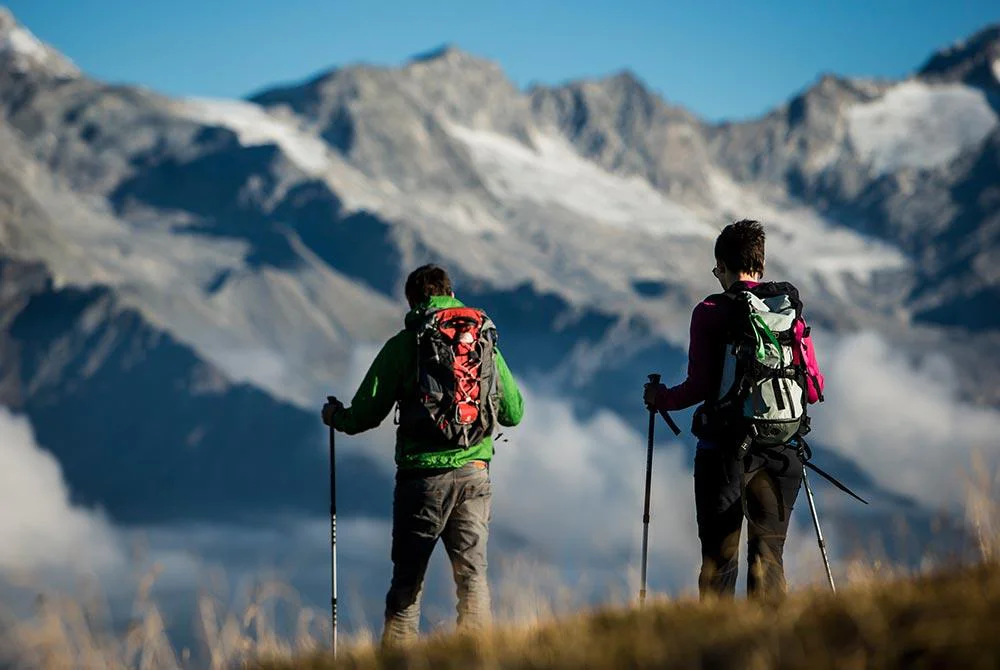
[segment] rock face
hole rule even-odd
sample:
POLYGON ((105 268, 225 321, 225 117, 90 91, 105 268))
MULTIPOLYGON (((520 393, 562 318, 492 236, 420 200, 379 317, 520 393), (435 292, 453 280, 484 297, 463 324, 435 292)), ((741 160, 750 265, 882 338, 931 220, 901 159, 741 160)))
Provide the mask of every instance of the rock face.
POLYGON ((648 89, 633 73, 626 71, 605 80, 575 83, 555 89, 537 88, 530 93, 536 120, 543 127, 553 127, 568 138, 582 155, 612 172, 642 178, 668 196, 684 202, 710 204, 710 163, 705 140, 704 124, 685 110, 671 106, 648 89))
MULTIPOLYGON (((793 279, 810 297, 811 322, 830 330, 874 329, 891 335, 901 346, 933 346, 956 357, 999 336, 1000 140, 995 26, 932 58, 914 77, 900 83, 825 76, 786 104, 754 122, 710 124, 663 100, 632 73, 521 92, 496 65, 448 45, 392 69, 361 66, 333 70, 301 84, 263 91, 246 101, 180 100, 89 79, 4 12, 0 15, 0 401, 29 415, 42 445, 58 455, 74 493, 131 522, 206 516, 235 518, 265 510, 322 509, 322 490, 301 485, 323 462, 315 409, 332 387, 345 394, 382 340, 402 326, 401 283, 413 265, 430 259, 448 264, 459 281, 459 293, 491 310, 518 368, 574 389, 582 407, 628 411, 630 389, 650 356, 682 367, 691 304, 715 288, 711 242, 722 224, 748 215, 768 223, 771 272, 793 279)), ((995 405, 1000 360, 981 361, 965 394, 995 405)), ((385 473, 366 457, 349 457, 351 487, 388 486, 385 473)))
POLYGON ((1000 25, 993 25, 985 28, 969 38, 936 53, 920 68, 918 76, 927 81, 937 83, 962 83, 981 88, 1000 88, 1000 25))

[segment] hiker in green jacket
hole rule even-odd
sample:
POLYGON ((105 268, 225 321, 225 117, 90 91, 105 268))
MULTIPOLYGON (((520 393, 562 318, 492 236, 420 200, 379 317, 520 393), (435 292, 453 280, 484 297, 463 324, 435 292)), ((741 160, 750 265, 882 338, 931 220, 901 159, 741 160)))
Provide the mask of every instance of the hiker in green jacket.
POLYGON ((491 516, 491 484, 488 467, 493 455, 492 433, 496 425, 515 426, 522 420, 523 399, 503 356, 495 346, 496 332, 491 320, 480 310, 469 308, 455 298, 447 271, 437 266, 427 264, 410 273, 404 290, 411 310, 405 317, 405 328, 386 342, 370 367, 348 409, 334 397, 322 409, 323 422, 350 436, 379 426, 398 402, 399 414, 395 453, 397 469, 393 506, 392 550, 393 574, 386 600, 383 646, 410 642, 418 637, 421 588, 427 566, 437 540, 441 537, 451 562, 457 590, 458 627, 483 627, 490 622, 490 594, 486 576, 488 527, 491 516))

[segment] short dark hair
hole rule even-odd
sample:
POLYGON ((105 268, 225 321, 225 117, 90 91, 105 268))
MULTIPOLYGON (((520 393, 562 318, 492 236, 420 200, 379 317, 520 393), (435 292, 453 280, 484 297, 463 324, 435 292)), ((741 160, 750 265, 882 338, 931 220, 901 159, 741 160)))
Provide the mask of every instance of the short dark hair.
POLYGON ((434 264, 427 264, 416 269, 408 276, 405 286, 405 296, 411 306, 415 307, 424 303, 434 296, 450 296, 453 291, 452 282, 446 270, 434 264))
POLYGON ((725 264, 726 269, 732 272, 750 274, 763 274, 765 262, 765 233, 762 225, 757 220, 743 219, 726 226, 716 240, 714 253, 717 260, 725 264))

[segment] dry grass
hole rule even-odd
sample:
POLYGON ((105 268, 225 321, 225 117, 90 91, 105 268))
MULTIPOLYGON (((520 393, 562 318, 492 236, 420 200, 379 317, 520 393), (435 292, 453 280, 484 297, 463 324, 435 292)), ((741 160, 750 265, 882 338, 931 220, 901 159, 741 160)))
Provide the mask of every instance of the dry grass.
POLYGON ((778 606, 745 601, 700 603, 694 600, 657 603, 642 611, 629 609, 574 616, 539 627, 501 630, 481 635, 436 635, 408 649, 379 654, 374 648, 349 649, 334 663, 326 656, 300 657, 293 662, 262 664, 258 667, 274 670, 289 668, 411 669, 648 668, 764 668, 816 670, 827 668, 1000 668, 1000 564, 986 563, 918 578, 849 588, 835 595, 822 591, 801 592, 778 606))
MULTIPOLYGON (((83 596, 48 595, 38 596, 34 616, 23 619, 8 617, 3 643, 5 660, 16 667, 67 670, 176 670, 191 668, 218 670, 246 665, 250 660, 285 659, 318 653, 331 635, 326 615, 302 606, 297 593, 279 581, 264 581, 256 585, 243 612, 237 613, 224 609, 217 597, 204 591, 197 599, 199 648, 174 649, 164 618, 151 593, 160 570, 155 566, 144 575, 139 585, 128 624, 120 634, 116 634, 109 609, 94 586, 83 586, 83 596), (278 636, 275 613, 282 605, 294 618, 292 634, 278 636)), ((358 648, 361 640, 348 638, 347 643, 358 648)))
POLYGON ((974 458, 971 474, 967 475, 966 492, 966 516, 967 524, 973 531, 983 560, 996 562, 1000 561, 1000 468, 994 473, 983 454, 977 454, 974 458))
POLYGON ((834 594, 816 587, 795 592, 779 605, 742 600, 700 602, 694 598, 675 601, 660 600, 642 611, 630 606, 568 615, 559 620, 544 616, 514 617, 486 634, 434 634, 406 649, 381 652, 372 645, 346 649, 336 661, 324 654, 256 665, 263 670, 308 669, 394 670, 628 668, 822 670, 864 668, 1000 668, 1000 472, 992 476, 981 461, 967 480, 967 522, 977 543, 974 556, 956 557, 950 565, 925 566, 919 575, 882 561, 853 560, 847 567, 847 585, 834 594))
POLYGON ((603 610, 586 611, 576 588, 559 582, 558 573, 518 560, 506 562, 503 578, 494 593, 498 625, 494 630, 474 636, 439 630, 408 649, 379 653, 370 630, 341 640, 342 653, 336 664, 326 653, 330 633, 327 613, 304 608, 296 593, 280 581, 264 581, 255 587, 243 612, 229 611, 206 589, 198 599, 198 649, 175 649, 168 636, 164 619, 152 596, 157 570, 149 571, 140 582, 128 627, 118 635, 95 585, 85 585, 78 596, 40 596, 33 617, 7 621, 0 650, 19 668, 131 670, 253 668, 272 670, 299 668, 397 669, 634 668, 764 668, 820 670, 824 668, 1000 668, 1000 475, 985 476, 983 466, 968 481, 967 524, 978 543, 976 555, 912 573, 881 561, 852 560, 846 566, 846 581, 836 596, 819 587, 802 588, 780 605, 751 602, 699 602, 694 598, 654 601, 642 612, 626 597, 609 598, 603 610))

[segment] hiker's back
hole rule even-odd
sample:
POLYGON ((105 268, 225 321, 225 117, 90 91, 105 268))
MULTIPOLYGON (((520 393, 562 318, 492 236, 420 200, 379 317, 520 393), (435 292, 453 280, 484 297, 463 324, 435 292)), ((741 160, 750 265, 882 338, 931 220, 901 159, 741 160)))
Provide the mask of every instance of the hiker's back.
POLYGON ((399 463, 401 467, 456 467, 473 457, 489 460, 492 454, 492 434, 497 424, 499 399, 502 391, 497 361, 497 330, 491 319, 483 310, 466 306, 453 297, 437 297, 407 315, 406 324, 413 352, 412 376, 404 385, 399 399, 398 434, 399 463))

